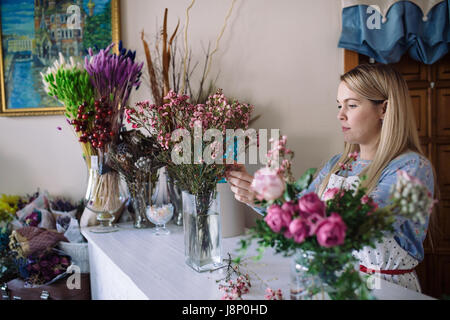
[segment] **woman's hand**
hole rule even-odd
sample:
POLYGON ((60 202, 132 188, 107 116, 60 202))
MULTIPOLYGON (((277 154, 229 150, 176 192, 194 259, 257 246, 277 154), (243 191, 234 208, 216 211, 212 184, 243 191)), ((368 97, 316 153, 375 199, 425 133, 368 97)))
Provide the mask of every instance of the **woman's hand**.
POLYGON ((231 189, 235 196, 235 199, 243 203, 254 206, 255 195, 250 186, 253 180, 253 176, 248 173, 244 165, 240 164, 234 166, 235 169, 232 171, 228 171, 226 175, 227 181, 229 182, 231 189))

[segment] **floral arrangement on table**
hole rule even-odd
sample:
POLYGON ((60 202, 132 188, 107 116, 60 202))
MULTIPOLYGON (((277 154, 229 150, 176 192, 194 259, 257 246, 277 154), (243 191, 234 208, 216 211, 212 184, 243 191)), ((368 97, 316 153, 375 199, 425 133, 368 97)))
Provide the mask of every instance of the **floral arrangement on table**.
MULTIPOLYGON (((135 107, 127 107, 126 112, 126 120, 134 127, 154 136, 163 149, 161 153, 161 160, 165 163, 169 177, 183 190, 195 198, 195 220, 188 224, 192 229, 192 236, 202 235, 200 241, 200 249, 194 251, 208 252, 212 246, 209 225, 208 213, 216 197, 217 183, 221 180, 229 166, 223 160, 223 137, 228 129, 247 129, 249 120, 254 107, 236 100, 229 100, 220 89, 214 94, 210 96, 205 104, 193 104, 189 102, 189 96, 175 93, 171 91, 164 98, 167 102, 160 107, 147 101, 138 102, 135 107), (207 146, 203 141, 203 133, 209 129, 216 129, 220 136, 220 141, 216 136, 214 142, 207 146), (194 138, 194 143, 180 143, 172 140, 172 133, 178 138, 177 133, 187 135, 189 139, 194 138), (179 163, 172 158, 173 154, 188 158, 179 163), (204 154, 208 159, 203 159, 204 154), (184 144, 186 148, 180 146, 184 144)), ((192 248, 197 246, 197 238, 192 243, 192 248)), ((248 146, 248 139, 244 142, 248 146)))
MULTIPOLYGON (((355 185, 353 189, 334 188, 326 191, 321 201, 318 194, 311 192, 298 198, 300 193, 308 187, 312 180, 315 169, 310 169, 299 179, 295 181, 292 177, 291 168, 292 151, 286 148, 287 140, 285 136, 280 140, 274 142, 274 148, 269 152, 267 166, 256 172, 251 188, 258 194, 256 204, 265 209, 264 219, 259 220, 246 239, 242 240, 240 248, 242 254, 236 260, 241 258, 253 239, 257 239, 261 256, 265 247, 274 247, 277 252, 289 257, 299 252, 308 254, 309 258, 304 261, 308 274, 319 277, 321 284, 308 288, 313 295, 325 289, 332 299, 366 299, 371 297, 364 280, 354 268, 358 261, 351 252, 360 250, 365 246, 375 247, 375 243, 381 239, 385 231, 393 231, 392 225, 396 216, 400 215, 414 221, 424 221, 426 214, 431 212, 434 202, 427 189, 421 182, 402 171, 398 171, 398 180, 391 190, 391 204, 380 209, 361 185, 355 185)), ((350 160, 340 166, 347 170, 358 154, 350 154, 350 160)))
POLYGON ((109 151, 109 155, 111 167, 122 175, 127 184, 131 199, 132 208, 130 208, 134 215, 135 225, 138 228, 145 227, 146 215, 146 210, 147 206, 152 204, 152 195, 159 177, 158 170, 165 165, 159 158, 162 148, 153 136, 146 136, 139 131, 134 129, 129 131, 122 131, 120 134, 120 141, 117 145, 113 145, 109 151))
POLYGON ((98 162, 99 176, 90 196, 89 206, 92 210, 110 212, 117 210, 121 205, 118 187, 119 176, 108 165, 107 153, 112 145, 117 144, 123 119, 123 112, 133 88, 138 89, 140 85, 140 80, 143 63, 135 62, 136 52, 128 51, 120 41, 118 54, 111 53, 114 43, 94 54, 90 47, 83 66, 71 57, 68 65, 61 54, 58 61, 42 75, 43 81, 48 94, 59 100, 65 105, 67 121, 73 126, 83 149, 83 153, 89 169, 91 165, 91 156, 98 155, 98 162))

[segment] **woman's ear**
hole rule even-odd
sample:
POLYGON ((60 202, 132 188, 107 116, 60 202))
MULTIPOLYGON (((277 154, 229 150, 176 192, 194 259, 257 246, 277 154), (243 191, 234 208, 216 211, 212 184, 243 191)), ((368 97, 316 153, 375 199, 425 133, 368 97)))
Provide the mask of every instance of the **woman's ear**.
POLYGON ((382 112, 380 116, 380 119, 383 120, 387 109, 388 104, 388 100, 386 100, 382 103, 381 108, 382 112))

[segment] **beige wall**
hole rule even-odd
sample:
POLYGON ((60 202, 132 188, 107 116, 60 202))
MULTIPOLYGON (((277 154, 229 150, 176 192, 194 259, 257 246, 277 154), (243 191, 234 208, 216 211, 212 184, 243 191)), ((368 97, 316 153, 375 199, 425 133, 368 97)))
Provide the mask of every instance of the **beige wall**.
MULTIPOLYGON (((213 74, 220 69, 219 86, 229 95, 256 106, 256 113, 263 115, 253 126, 257 128, 280 128, 289 138, 289 144, 296 153, 294 169, 298 176, 306 168, 319 166, 331 156, 340 150, 342 139, 336 116, 336 93, 340 75, 343 71, 342 49, 336 48, 340 32, 340 2, 335 0, 238 0, 213 61, 213 74)), ((48 190, 51 194, 81 198, 85 190, 87 174, 78 144, 62 116, 24 118, 0 118, 0 193, 17 194, 31 193, 39 187, 48 190), (58 125, 62 127, 62 131, 57 130, 58 125)), ((125 46, 137 51, 138 59, 144 59, 139 33, 144 29, 148 35, 156 31, 156 24, 161 25, 165 6, 169 9, 169 30, 173 30, 179 17, 183 27, 185 20, 185 11, 191 0, 121 0, 122 36, 125 46)), ((231 1, 219 0, 197 0, 190 12, 190 22, 188 36, 194 59, 202 57, 201 44, 215 43, 231 1)), ((148 88, 143 85, 130 101, 150 98, 148 88)), ((246 216, 248 225, 254 220, 255 215, 248 210, 246 216)))

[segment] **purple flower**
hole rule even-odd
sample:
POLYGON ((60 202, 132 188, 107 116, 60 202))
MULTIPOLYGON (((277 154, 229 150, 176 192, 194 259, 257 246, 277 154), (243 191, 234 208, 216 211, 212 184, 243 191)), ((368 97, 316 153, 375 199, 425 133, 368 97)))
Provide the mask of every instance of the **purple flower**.
POLYGON ((44 268, 48 266, 49 266, 49 261, 45 260, 41 260, 43 261, 40 261, 39 265, 44 268))
POLYGON ((55 257, 54 255, 51 259, 52 264, 55 265, 59 263, 60 262, 60 258, 59 257, 55 255, 55 257))
POLYGON ((69 264, 69 259, 66 257, 61 257, 60 260, 61 265, 64 266, 68 266, 69 264))

